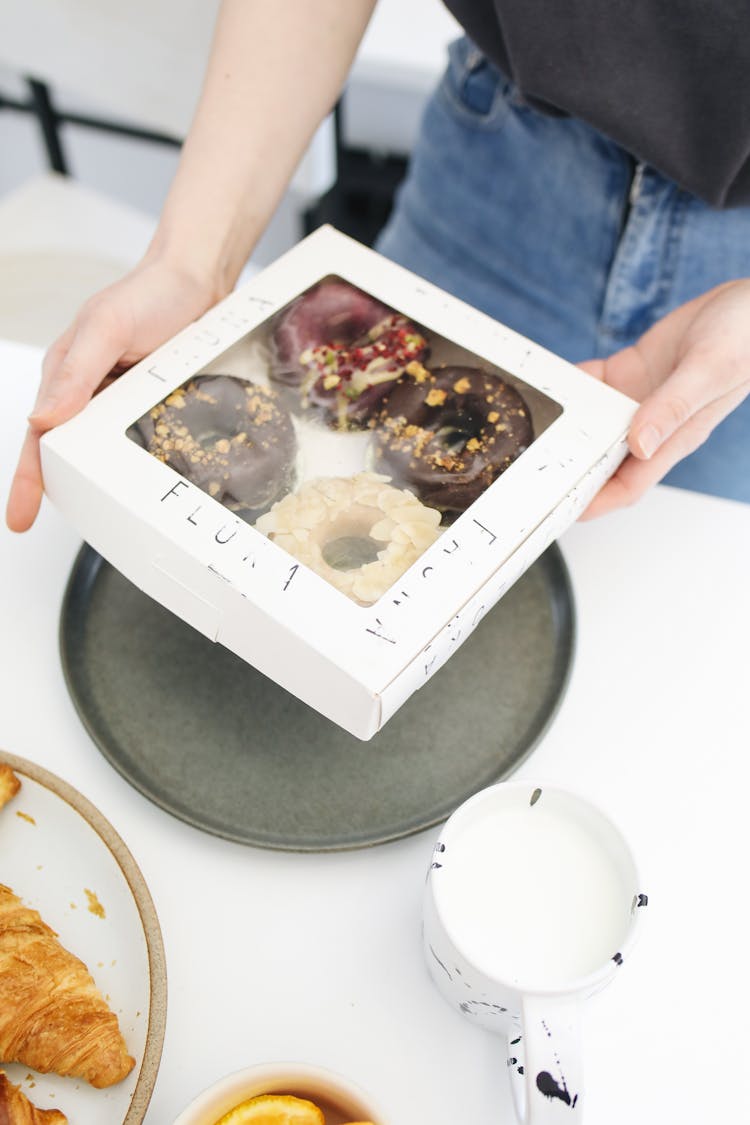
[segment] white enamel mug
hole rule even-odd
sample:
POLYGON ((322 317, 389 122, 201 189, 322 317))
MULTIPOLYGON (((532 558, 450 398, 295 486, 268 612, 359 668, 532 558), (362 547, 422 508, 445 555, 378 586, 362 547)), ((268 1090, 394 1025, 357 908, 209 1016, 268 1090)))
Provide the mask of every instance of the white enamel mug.
POLYGON ((648 898, 642 891, 634 859, 622 835, 601 811, 577 795, 546 785, 517 781, 499 783, 471 797, 448 820, 435 847, 427 882, 424 912, 424 946, 430 974, 443 996, 468 1019, 507 1038, 507 1061, 518 1119, 524 1125, 548 1125, 563 1121, 573 1125, 582 1120, 583 1094, 579 1015, 580 1003, 610 982, 628 959, 648 898))

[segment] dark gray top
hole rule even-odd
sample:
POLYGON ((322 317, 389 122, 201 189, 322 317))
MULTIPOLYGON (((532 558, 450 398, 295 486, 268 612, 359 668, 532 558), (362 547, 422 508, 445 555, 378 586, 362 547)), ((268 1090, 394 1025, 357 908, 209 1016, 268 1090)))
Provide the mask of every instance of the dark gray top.
POLYGON ((623 147, 638 160, 651 165, 687 191, 718 207, 750 204, 750 0, 445 0, 446 4, 484 54, 518 85, 523 96, 539 109, 577 116, 623 147))

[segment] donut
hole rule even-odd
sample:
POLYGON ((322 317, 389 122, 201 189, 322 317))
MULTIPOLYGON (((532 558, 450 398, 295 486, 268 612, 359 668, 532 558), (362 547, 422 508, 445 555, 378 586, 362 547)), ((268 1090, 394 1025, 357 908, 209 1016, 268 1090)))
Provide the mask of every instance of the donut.
POLYGON ((281 313, 272 326, 270 338, 271 365, 269 374, 273 382, 298 391, 297 401, 301 409, 319 410, 328 425, 341 430, 365 428, 383 396, 409 365, 426 357, 428 348, 425 338, 409 320, 345 281, 333 279, 321 282, 296 300, 281 313))
POLYGON ((392 487, 387 477, 369 472, 362 472, 348 478, 320 478, 306 483, 298 490, 289 494, 256 521, 255 527, 274 542, 360 605, 371 605, 382 596, 440 535, 440 513, 425 506, 410 492, 392 487))
POLYGON ((291 418, 272 389, 227 375, 206 375, 196 377, 155 406, 137 425, 142 444, 151 454, 244 519, 252 522, 293 486, 297 444, 291 418))
POLYGON ((386 395, 375 423, 374 463, 377 470, 388 473, 397 485, 413 490, 422 502, 450 516, 464 511, 531 443, 534 434, 529 409, 521 394, 499 376, 472 366, 443 366, 431 370, 417 365, 411 375, 404 375, 386 395))

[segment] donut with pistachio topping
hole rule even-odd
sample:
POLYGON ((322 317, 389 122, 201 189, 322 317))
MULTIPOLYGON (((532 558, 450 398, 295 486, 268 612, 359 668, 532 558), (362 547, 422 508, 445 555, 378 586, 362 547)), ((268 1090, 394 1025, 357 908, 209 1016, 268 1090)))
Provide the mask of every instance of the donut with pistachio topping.
POLYGON ((429 349, 425 337, 411 321, 347 282, 337 279, 328 279, 319 283, 284 309, 272 326, 270 338, 271 361, 270 378, 278 385, 295 389, 298 409, 318 411, 331 428, 342 430, 366 428, 384 396, 411 363, 424 361, 429 349))

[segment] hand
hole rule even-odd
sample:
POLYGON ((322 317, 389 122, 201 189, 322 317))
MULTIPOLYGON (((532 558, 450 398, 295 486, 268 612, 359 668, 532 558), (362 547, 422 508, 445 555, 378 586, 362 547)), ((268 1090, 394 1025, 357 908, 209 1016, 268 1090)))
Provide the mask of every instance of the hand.
POLYGON ((203 313, 222 295, 210 281, 161 260, 145 260, 129 274, 93 297, 84 305, 71 327, 50 347, 43 361, 41 384, 10 492, 6 516, 8 527, 15 531, 25 531, 33 524, 39 509, 43 490, 39 446, 40 438, 46 431, 70 418, 82 409, 93 395, 114 376, 131 366, 203 313))
POLYGON ((592 518, 633 503, 683 458, 699 447, 714 429, 750 393, 750 280, 731 281, 677 308, 654 325, 633 345, 604 360, 589 360, 579 365, 587 372, 642 403, 635 415, 628 436, 629 455, 587 508, 582 518, 592 518))
POLYGON ((51 348, 44 360, 41 387, 10 494, 6 519, 11 530, 24 531, 34 522, 42 498, 39 436, 81 409, 109 375, 123 371, 189 323, 230 290, 279 203, 291 175, 315 131, 340 94, 376 0, 319 0, 303 5, 290 0, 272 5, 250 0, 223 0, 218 12, 212 48, 202 92, 149 255, 134 272, 87 303, 72 326, 51 348), (274 114, 257 113, 271 87, 274 91, 274 114), (275 81, 283 71, 285 82, 275 81))

